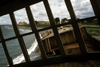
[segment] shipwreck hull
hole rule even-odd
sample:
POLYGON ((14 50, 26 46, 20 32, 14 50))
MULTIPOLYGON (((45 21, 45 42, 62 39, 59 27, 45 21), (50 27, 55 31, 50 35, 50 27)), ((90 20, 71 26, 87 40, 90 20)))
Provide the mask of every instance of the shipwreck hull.
MULTIPOLYGON (((72 54, 77 53, 81 53, 81 51, 77 42, 77 38, 75 36, 73 29, 69 30, 66 30, 68 31, 64 30, 59 32, 61 39, 63 45, 66 52, 66 54, 72 54)), ((80 28, 81 32, 81 33, 85 42, 86 48, 87 46, 87 51, 90 52, 97 50, 99 50, 100 48, 100 40, 98 40, 87 33, 86 29, 84 28, 86 27, 82 27, 80 28)), ((47 54, 53 52, 54 51, 57 55, 61 53, 60 52, 58 48, 58 46, 56 40, 54 36, 55 35, 51 33, 51 34, 44 38, 42 40, 43 45, 45 50, 47 54)))

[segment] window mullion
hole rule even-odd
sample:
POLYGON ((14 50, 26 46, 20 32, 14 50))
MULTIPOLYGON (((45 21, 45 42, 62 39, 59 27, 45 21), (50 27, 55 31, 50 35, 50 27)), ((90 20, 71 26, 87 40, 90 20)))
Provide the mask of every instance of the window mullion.
POLYGON ((14 29, 15 33, 18 38, 18 40, 20 44, 23 54, 25 58, 26 62, 30 62, 30 58, 28 54, 27 49, 24 42, 23 38, 21 37, 17 26, 17 21, 16 23, 15 17, 13 12, 9 13, 14 29))
POLYGON ((99 22, 99 26, 100 24, 100 1, 98 0, 90 0, 91 3, 95 14, 99 22))
POLYGON ((47 12, 49 20, 50 20, 50 23, 54 33, 54 35, 57 41, 57 43, 59 47, 60 51, 62 55, 62 56, 66 56, 66 55, 63 45, 61 41, 61 39, 56 26, 55 23, 54 17, 53 16, 49 5, 48 0, 44 0, 43 2, 47 12))
POLYGON ((32 29, 33 32, 34 30, 36 38, 38 42, 39 47, 41 51, 43 59, 46 59, 47 58, 43 45, 38 31, 35 23, 34 20, 31 10, 29 6, 26 6, 26 10, 28 18, 30 22, 30 25, 32 29))
POLYGON ((87 49, 86 48, 85 43, 82 36, 77 22, 76 23, 77 18, 76 20, 76 15, 75 14, 71 3, 70 0, 65 0, 66 5, 68 9, 70 16, 71 16, 72 24, 74 31, 76 37, 80 47, 81 52, 85 54, 87 53, 87 49))
POLYGON ((0 36, 1 42, 5 52, 8 62, 10 66, 13 66, 13 62, 11 57, 10 56, 5 42, 4 39, 1 29, 1 26, 0 28, 0 36))

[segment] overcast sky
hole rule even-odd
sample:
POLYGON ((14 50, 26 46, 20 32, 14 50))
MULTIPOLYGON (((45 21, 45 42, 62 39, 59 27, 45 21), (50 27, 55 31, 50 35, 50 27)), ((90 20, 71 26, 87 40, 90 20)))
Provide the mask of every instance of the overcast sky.
MULTIPOLYGON (((71 0, 73 7, 75 11, 76 17, 79 18, 84 18, 94 16, 94 11, 93 13, 92 7, 89 0, 71 0)), ((49 0, 49 3, 53 13, 54 18, 59 17, 60 19, 65 18, 71 19, 70 18, 70 16, 66 8, 66 6, 64 2, 64 0, 49 0)), ((31 5, 30 7, 32 11, 34 18, 36 21, 48 21, 48 18, 44 7, 43 2, 41 2, 34 5, 31 5)), ((25 22, 29 23, 26 13, 25 8, 24 8, 22 9, 21 9, 17 11, 14 12, 17 23, 19 23, 21 20, 21 22, 25 21, 25 22)), ((11 24, 11 21, 9 15, 7 14, 8 15, 1 16, 0 18, 0 22, 1 26, 3 24, 11 24)))

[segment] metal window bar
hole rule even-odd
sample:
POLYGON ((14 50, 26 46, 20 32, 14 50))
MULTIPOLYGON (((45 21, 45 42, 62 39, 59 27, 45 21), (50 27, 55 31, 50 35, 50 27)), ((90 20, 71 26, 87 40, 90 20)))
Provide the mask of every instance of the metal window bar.
POLYGON ((36 38, 37 39, 40 50, 42 54, 43 59, 46 59, 47 58, 46 55, 42 42, 38 31, 37 30, 36 24, 35 24, 33 16, 31 10, 29 6, 26 6, 26 10, 28 18, 30 22, 30 26, 31 26, 33 32, 34 30, 36 38))
POLYGON ((11 66, 13 66, 13 62, 11 57, 10 56, 5 42, 4 39, 1 29, 1 26, 0 28, 0 37, 2 44, 4 50, 9 64, 11 66))
POLYGON ((60 53, 61 51, 62 56, 66 56, 66 55, 63 45, 61 41, 61 39, 56 26, 55 23, 54 17, 53 16, 49 5, 48 0, 43 0, 44 5, 46 9, 48 17, 50 21, 51 26, 53 30, 55 38, 56 38, 57 43, 59 47, 60 53))
POLYGON ((15 33, 17 37, 20 44, 20 46, 21 48, 26 61, 26 62, 30 62, 30 58, 27 51, 23 38, 20 36, 20 32, 19 32, 15 18, 14 13, 12 12, 9 13, 12 23, 12 24, 14 28, 15 33))
POLYGON ((66 5, 70 15, 71 16, 72 24, 74 31, 76 37, 80 47, 80 49, 83 54, 87 54, 87 51, 85 43, 82 36, 77 22, 76 23, 77 18, 76 20, 76 15, 75 14, 71 3, 70 0, 65 0, 66 5))

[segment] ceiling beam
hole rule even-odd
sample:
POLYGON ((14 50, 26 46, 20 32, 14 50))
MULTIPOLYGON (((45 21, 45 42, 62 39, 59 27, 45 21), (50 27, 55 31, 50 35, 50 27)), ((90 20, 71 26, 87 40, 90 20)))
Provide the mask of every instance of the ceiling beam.
POLYGON ((8 0, 10 1, 6 1, 2 2, 2 5, 0 5, 0 16, 7 14, 10 12, 18 10, 24 8, 25 6, 35 4, 42 1, 43 0, 8 0))

